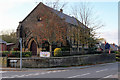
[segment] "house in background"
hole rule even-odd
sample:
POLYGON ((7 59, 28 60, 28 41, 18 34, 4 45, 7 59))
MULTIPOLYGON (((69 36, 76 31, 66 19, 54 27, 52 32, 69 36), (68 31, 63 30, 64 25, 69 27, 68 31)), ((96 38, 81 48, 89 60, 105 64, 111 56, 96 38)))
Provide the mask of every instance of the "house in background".
POLYGON ((118 49, 118 45, 117 45, 113 43, 114 44, 110 44, 110 47, 112 51, 117 51, 118 49))
POLYGON ((14 50, 15 44, 16 43, 9 43, 5 44, 7 45, 7 51, 14 50))
MULTIPOLYGON (((97 45, 98 51, 104 51, 105 49, 105 43, 98 43, 97 45)), ((110 44, 110 50, 113 51, 118 51, 119 48, 116 44, 112 43, 114 44, 110 44)))
POLYGON ((0 38, 0 51, 8 51, 12 50, 12 48, 16 45, 13 43, 8 43, 0 38))
POLYGON ((6 44, 8 43, 0 38, 0 51, 7 51, 7 45, 6 44))

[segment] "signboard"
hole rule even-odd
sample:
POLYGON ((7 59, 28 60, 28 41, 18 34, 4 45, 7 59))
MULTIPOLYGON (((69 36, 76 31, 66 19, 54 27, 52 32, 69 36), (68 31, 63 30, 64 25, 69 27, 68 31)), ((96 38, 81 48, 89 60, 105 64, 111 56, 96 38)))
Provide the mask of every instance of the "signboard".
POLYGON ((40 57, 50 57, 50 52, 40 52, 40 57))

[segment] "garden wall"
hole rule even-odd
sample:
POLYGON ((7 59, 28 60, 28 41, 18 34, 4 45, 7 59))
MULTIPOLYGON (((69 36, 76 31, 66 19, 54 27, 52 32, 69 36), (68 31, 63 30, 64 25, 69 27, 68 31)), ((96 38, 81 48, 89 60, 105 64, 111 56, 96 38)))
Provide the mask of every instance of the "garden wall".
MULTIPOLYGON (((96 54, 92 55, 86 55, 76 56, 62 57, 57 57, 43 58, 38 57, 34 58, 24 58, 22 59, 23 63, 23 67, 26 68, 34 68, 49 67, 53 67, 68 66, 76 66, 90 64, 95 64, 99 63, 112 62, 116 61, 115 54, 96 54)), ((20 67, 20 59, 18 58, 8 58, 9 63, 9 67, 11 65, 10 60, 17 60, 17 62, 16 67, 20 67)))

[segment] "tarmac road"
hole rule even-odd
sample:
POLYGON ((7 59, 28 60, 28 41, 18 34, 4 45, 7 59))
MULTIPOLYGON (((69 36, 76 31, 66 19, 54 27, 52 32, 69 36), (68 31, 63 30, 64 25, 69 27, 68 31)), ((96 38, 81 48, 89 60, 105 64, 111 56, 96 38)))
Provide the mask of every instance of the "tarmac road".
POLYGON ((118 68, 120 64, 120 63, 116 62, 114 63, 108 63, 95 65, 89 66, 75 67, 59 68, 52 68, 42 69, 44 68, 36 69, 37 68, 33 69, 26 69, 22 71, 1 71, 0 73, 2 74, 2 78, 4 79, 9 78, 13 79, 16 78, 27 78, 25 79, 30 78, 63 78, 67 79, 78 78, 82 78, 86 79, 85 78, 89 80, 88 78, 94 79, 94 78, 98 80, 102 79, 113 78, 118 78, 118 71, 120 71, 118 68))

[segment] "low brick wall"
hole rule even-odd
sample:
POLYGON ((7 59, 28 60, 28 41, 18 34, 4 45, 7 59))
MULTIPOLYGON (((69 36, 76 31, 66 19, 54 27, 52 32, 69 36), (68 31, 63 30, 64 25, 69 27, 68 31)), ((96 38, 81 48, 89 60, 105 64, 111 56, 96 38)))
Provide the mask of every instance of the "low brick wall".
MULTIPOLYGON (((90 64, 95 64, 100 63, 111 62, 116 61, 115 56, 115 54, 96 54, 92 55, 86 55, 76 56, 62 57, 57 57, 43 58, 38 57, 36 58, 24 58, 22 59, 23 67, 26 68, 34 68, 49 67, 53 67, 68 66, 76 66, 90 64)), ((20 59, 18 58, 8 58, 8 61, 13 60, 17 60, 17 62, 16 67, 20 67, 20 59)), ((10 61, 9 64, 10 65, 11 65, 10 61)))

